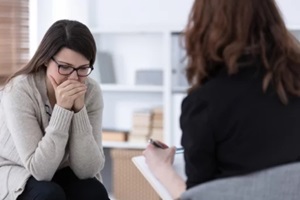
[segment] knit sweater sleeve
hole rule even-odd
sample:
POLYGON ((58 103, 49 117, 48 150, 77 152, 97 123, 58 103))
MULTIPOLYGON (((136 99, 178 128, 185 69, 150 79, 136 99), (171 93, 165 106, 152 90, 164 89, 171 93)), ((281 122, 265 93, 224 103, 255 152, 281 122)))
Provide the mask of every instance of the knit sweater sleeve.
POLYGON ((3 109, 6 120, 7 128, 11 135, 20 159, 24 166, 30 173, 35 178, 38 180, 42 180, 47 181, 51 180, 62 160, 65 153, 65 149, 68 139, 68 132, 73 114, 74 113, 57 106, 54 108, 51 119, 47 128, 44 131, 37 117, 40 113, 40 108, 37 102, 36 95, 31 87, 25 84, 19 84, 14 86, 6 92, 4 92, 2 99, 3 109))
POLYGON ((96 83, 90 85, 90 90, 86 97, 86 106, 81 110, 77 113, 75 113, 72 122, 72 131, 70 134, 69 146, 70 148, 70 165, 72 169, 79 179, 84 179, 94 177, 101 171, 104 166, 104 156, 101 137, 101 123, 102 119, 103 103, 101 91, 99 85, 96 83))

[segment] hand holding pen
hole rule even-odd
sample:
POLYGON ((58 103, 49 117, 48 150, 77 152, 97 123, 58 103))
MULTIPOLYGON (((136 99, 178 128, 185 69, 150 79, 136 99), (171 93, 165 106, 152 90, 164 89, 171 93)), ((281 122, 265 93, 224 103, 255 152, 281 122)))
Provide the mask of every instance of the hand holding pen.
POLYGON ((148 140, 149 144, 143 153, 146 162, 151 171, 155 174, 156 177, 162 177, 166 171, 172 170, 173 160, 174 162, 174 156, 176 152, 176 148, 174 147, 169 147, 165 144, 161 142, 156 140, 150 139, 149 142, 148 140))

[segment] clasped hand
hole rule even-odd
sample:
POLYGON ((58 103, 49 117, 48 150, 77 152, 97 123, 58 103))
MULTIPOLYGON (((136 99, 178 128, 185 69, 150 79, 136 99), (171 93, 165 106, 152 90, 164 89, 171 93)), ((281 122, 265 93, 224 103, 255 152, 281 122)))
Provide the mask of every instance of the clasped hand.
POLYGON ((67 80, 62 83, 58 85, 55 80, 51 77, 50 76, 50 80, 55 92, 56 102, 57 105, 63 108, 77 112, 81 110, 84 106, 84 100, 85 94, 87 90, 87 86, 85 84, 75 80, 67 80))

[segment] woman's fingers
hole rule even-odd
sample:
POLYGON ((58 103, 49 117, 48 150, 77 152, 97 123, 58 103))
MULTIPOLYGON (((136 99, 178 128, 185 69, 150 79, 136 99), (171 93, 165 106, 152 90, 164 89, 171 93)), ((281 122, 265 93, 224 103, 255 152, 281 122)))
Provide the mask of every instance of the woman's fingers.
POLYGON ((84 85, 81 85, 72 87, 64 88, 63 92, 64 92, 66 96, 71 96, 75 95, 80 92, 82 91, 86 91, 87 87, 84 85))
POLYGON ((74 105, 74 101, 79 97, 85 94, 87 87, 86 85, 77 81, 68 80, 57 86, 56 90, 56 94, 57 104, 60 106, 70 110, 73 106, 74 105))
POLYGON ((65 81, 59 85, 59 88, 62 89, 66 90, 70 90, 75 87, 85 86, 85 84, 77 81, 72 80, 69 80, 65 81))
POLYGON ((58 95, 59 95, 58 100, 59 101, 73 101, 85 93, 87 88, 85 87, 87 86, 78 86, 80 87, 76 87, 69 90, 64 90, 60 91, 58 95))

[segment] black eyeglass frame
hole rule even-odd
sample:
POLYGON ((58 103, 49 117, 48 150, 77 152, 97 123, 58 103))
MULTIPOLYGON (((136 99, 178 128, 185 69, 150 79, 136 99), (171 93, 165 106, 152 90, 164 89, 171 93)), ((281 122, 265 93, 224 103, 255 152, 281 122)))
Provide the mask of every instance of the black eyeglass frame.
POLYGON ((67 76, 72 74, 75 70, 78 77, 86 77, 90 75, 94 68, 93 66, 83 67, 74 68, 74 67, 67 65, 63 65, 58 63, 54 58, 55 57, 51 57, 51 59, 55 62, 58 67, 58 73, 61 75, 67 76), (60 70, 61 67, 66 67, 66 66, 73 69, 72 70, 70 73, 66 74, 61 73, 60 70), (90 68, 90 72, 88 74, 84 75, 80 75, 78 72, 78 70, 83 69, 88 69, 86 68, 90 68))

